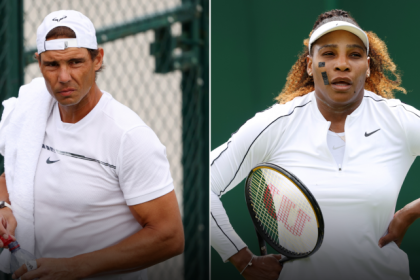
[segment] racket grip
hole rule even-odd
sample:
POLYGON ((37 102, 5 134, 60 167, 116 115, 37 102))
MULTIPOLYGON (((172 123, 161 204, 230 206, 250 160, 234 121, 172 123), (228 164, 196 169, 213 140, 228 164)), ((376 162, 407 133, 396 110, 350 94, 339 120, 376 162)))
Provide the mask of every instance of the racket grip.
POLYGON ((284 264, 282 263, 289 261, 287 260, 291 260, 287 257, 282 255, 282 257, 279 261, 280 264, 284 264))
POLYGON ((258 232, 259 231, 256 231, 258 239, 259 247, 260 251, 260 255, 262 256, 267 255, 267 250, 266 243, 263 238, 262 238, 258 232))

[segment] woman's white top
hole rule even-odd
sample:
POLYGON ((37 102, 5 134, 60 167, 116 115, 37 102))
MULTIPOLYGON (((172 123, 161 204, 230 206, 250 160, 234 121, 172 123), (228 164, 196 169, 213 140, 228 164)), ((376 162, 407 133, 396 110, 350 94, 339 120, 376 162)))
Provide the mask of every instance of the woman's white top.
POLYGON ((342 167, 343 157, 344 159, 345 145, 345 132, 340 133, 336 133, 329 130, 327 134, 327 144, 330 151, 336 162, 339 169, 342 167))
POLYGON ((225 261, 246 246, 232 228, 219 198, 242 181, 257 163, 268 162, 278 165, 293 173, 308 187, 318 202, 324 217, 325 227, 324 240, 319 250, 310 257, 285 263, 279 279, 341 279, 409 279, 409 268, 407 255, 392 242, 380 249, 377 242, 386 232, 394 213, 399 192, 406 175, 416 156, 420 154, 420 112, 398 100, 385 99, 369 91, 365 91, 362 103, 354 112, 347 117, 345 124, 345 147, 340 169, 328 146, 327 139, 330 123, 322 115, 318 109, 314 92, 282 105, 277 104, 250 119, 224 144, 213 151, 211 155, 211 243, 225 261))

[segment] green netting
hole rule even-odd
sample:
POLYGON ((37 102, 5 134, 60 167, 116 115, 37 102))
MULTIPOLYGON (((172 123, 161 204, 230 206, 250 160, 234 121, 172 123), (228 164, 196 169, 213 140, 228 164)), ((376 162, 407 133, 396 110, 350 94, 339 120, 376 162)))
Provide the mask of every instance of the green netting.
MULTIPOLYGON (((33 58, 35 48, 37 28, 47 14, 55 10, 70 9, 80 11, 92 20, 96 28, 98 41, 104 49, 106 69, 97 75, 99 88, 112 94, 114 98, 134 110, 156 133, 161 141, 166 147, 178 200, 183 217, 186 237, 186 249, 184 254, 148 269, 149 279, 208 279, 208 152, 208 0, 118 0, 65 0, 61 1, 49 0, 24 0, 14 1, 0 0, 0 14, 2 22, 0 30, 0 100, 17 95, 18 87, 23 83, 28 83, 34 78, 42 76, 33 58), (19 15, 17 19, 9 20, 12 14, 19 15)), ((0 280, 9 277, 0 274, 0 280)))

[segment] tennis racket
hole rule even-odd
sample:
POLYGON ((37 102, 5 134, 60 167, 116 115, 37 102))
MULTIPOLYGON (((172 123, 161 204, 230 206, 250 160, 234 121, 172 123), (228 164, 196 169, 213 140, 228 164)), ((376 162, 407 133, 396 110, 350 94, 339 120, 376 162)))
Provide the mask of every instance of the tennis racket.
POLYGON ((314 197, 299 179, 291 173, 284 169, 276 165, 268 163, 263 163, 254 167, 247 177, 245 188, 245 195, 248 208, 257 233, 261 256, 267 254, 266 242, 278 252, 284 256, 280 261, 280 263, 293 259, 308 257, 317 251, 320 247, 322 243, 324 234, 324 223, 322 214, 319 206, 314 197))

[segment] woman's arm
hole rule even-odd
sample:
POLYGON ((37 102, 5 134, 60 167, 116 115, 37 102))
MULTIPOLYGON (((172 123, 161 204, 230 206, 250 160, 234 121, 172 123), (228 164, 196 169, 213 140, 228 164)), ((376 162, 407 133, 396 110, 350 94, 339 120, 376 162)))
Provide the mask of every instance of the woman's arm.
POLYGON ((389 226, 388 230, 388 234, 383 237, 379 240, 379 244, 378 244, 381 248, 387 244, 393 241, 399 246, 401 245, 403 239, 406 232, 410 226, 414 221, 420 217, 420 199, 418 199, 408 204, 403 208, 395 213, 394 217, 389 226))
POLYGON ((282 123, 280 107, 275 107, 258 114, 253 118, 248 121, 224 144, 212 151, 211 157, 211 243, 213 247, 220 255, 225 262, 230 261, 242 275, 247 279, 277 279, 282 267, 279 263, 280 255, 275 256, 271 255, 260 257, 254 256, 234 230, 231 224, 221 201, 220 197, 233 188, 243 180, 254 166, 262 162, 270 160, 270 153, 276 146, 282 134, 282 123), (252 258, 252 265, 248 265, 252 258))
POLYGON ((216 194, 211 191, 211 244, 221 256, 224 261, 228 260, 230 262, 234 265, 238 272, 242 272, 243 277, 250 280, 259 279, 267 279, 277 280, 282 268, 278 261, 282 257, 279 255, 256 256, 247 248, 245 244, 236 233, 230 223, 222 203, 216 194), (252 265, 248 265, 251 261, 252 265))

